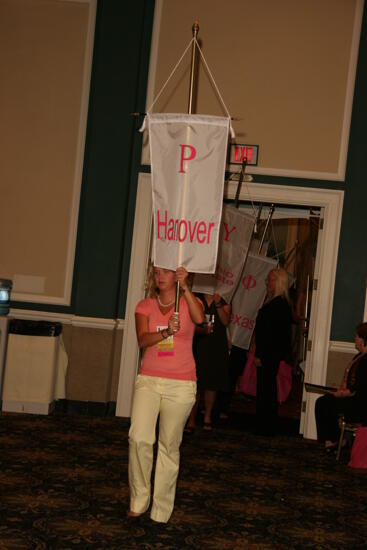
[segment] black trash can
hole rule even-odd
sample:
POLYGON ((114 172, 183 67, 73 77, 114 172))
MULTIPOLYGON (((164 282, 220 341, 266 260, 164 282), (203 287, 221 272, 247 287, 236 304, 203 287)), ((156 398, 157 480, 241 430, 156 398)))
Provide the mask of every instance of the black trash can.
POLYGON ((60 335, 62 331, 62 324, 58 322, 40 321, 31 320, 15 319, 11 319, 9 323, 9 334, 14 334, 34 336, 47 336, 54 337, 60 335))

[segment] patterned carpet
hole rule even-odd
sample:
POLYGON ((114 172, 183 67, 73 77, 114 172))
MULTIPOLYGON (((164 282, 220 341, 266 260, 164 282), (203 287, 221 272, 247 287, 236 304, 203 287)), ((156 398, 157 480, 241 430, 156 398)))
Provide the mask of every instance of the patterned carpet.
POLYGON ((253 435, 246 415, 237 415, 235 422, 226 425, 217 425, 213 432, 203 432, 199 426, 192 436, 186 436, 182 445, 181 466, 175 510, 167 526, 153 523, 147 514, 133 522, 126 519, 128 500, 127 473, 128 449, 126 420, 114 417, 101 418, 65 415, 42 416, 2 414, 0 420, 0 549, 138 549, 190 549, 225 550, 301 548, 306 549, 354 549, 367 547, 367 476, 346 467, 348 451, 337 464, 334 457, 326 456, 317 444, 295 435, 280 435, 274 438, 263 438, 253 435))

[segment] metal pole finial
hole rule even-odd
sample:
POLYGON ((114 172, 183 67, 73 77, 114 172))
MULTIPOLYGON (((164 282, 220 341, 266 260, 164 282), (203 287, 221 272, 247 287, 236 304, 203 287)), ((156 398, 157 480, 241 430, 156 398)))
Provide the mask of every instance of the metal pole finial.
POLYGON ((188 114, 192 114, 193 102, 193 97, 194 85, 196 65, 196 53, 197 45, 196 41, 197 35, 199 31, 199 26, 198 21, 195 21, 192 28, 193 36, 195 40, 193 41, 192 48, 191 63, 190 76, 189 95, 188 110, 188 114))
POLYGON ((200 28, 199 25, 199 24, 197 20, 196 19, 192 27, 193 37, 194 35, 195 39, 198 33, 200 28))

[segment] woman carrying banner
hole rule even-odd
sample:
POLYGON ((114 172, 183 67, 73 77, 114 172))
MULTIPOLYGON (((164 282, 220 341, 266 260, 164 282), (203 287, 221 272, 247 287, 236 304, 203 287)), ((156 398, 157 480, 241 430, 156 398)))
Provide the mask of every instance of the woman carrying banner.
POLYGON ((342 414, 347 422, 358 422, 367 423, 367 412, 366 408, 367 396, 367 323, 362 323, 357 326, 355 330, 355 346, 358 351, 358 353, 347 366, 340 386, 335 392, 324 395, 318 398, 315 404, 315 412, 317 428, 318 440, 324 444, 326 452, 329 453, 336 449, 340 431, 338 423, 338 417, 342 414))
POLYGON ((204 420, 203 429, 206 431, 212 431, 212 411, 216 400, 217 392, 221 390, 225 392, 229 390, 229 354, 226 330, 230 318, 231 308, 218 294, 197 294, 198 298, 203 302, 206 319, 206 322, 201 326, 197 326, 194 342, 194 354, 196 361, 198 384, 198 392, 197 399, 184 432, 190 433, 194 430, 195 426, 196 415, 201 393, 204 395, 204 420))
POLYGON ((292 318, 288 292, 288 274, 283 268, 270 270, 266 280, 267 292, 266 301, 259 311, 256 319, 255 334, 256 351, 254 360, 257 367, 256 421, 256 432, 260 435, 275 435, 278 414, 277 407, 277 376, 280 360, 287 360, 291 350, 291 330, 292 318))
POLYGON ((136 518, 146 511, 150 505, 151 491, 150 482, 153 459, 153 446, 156 436, 156 422, 159 414, 159 437, 151 517, 154 521, 166 523, 171 516, 174 504, 176 485, 179 468, 179 452, 184 426, 196 397, 196 377, 195 364, 192 351, 192 342, 196 323, 202 323, 204 319, 202 303, 191 293, 187 283, 188 274, 185 268, 179 267, 176 272, 156 267, 151 267, 148 283, 149 297, 139 302, 135 310, 137 336, 139 345, 144 351, 142 363, 136 382, 129 435, 129 470, 130 504, 129 518, 136 518), (176 280, 180 283, 181 295, 179 305, 179 315, 174 314, 176 280))

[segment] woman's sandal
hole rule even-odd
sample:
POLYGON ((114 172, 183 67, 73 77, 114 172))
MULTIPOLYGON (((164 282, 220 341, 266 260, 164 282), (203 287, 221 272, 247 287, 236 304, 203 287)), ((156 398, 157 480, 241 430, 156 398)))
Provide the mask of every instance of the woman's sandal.
POLYGON ((203 430, 206 431, 212 431, 212 426, 211 422, 204 422, 203 426, 203 430))

